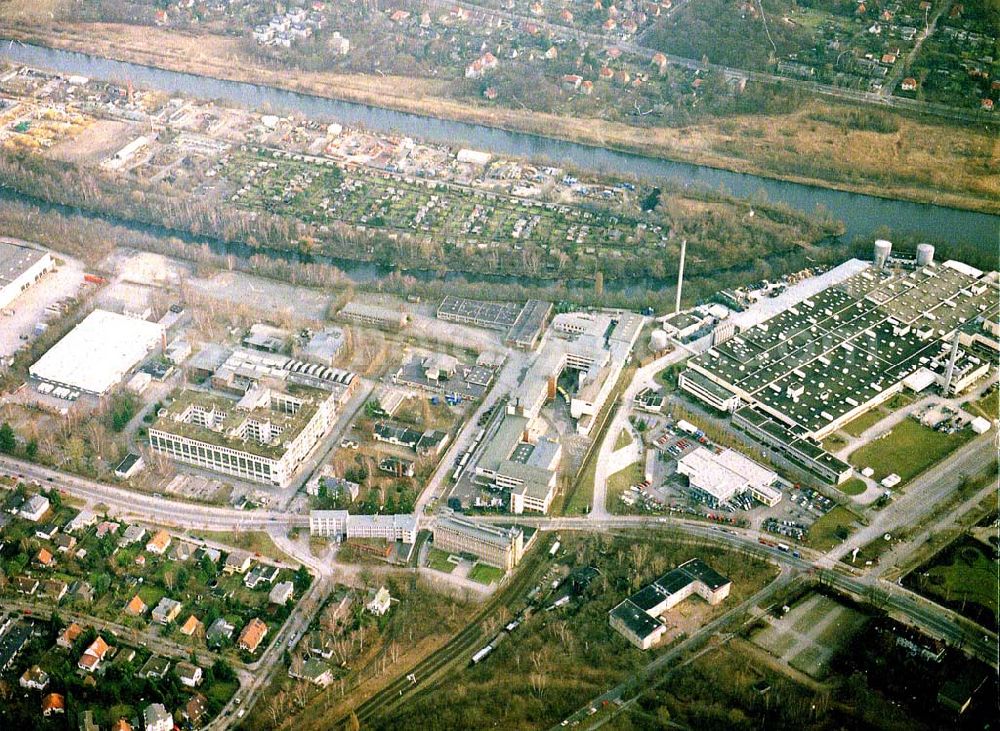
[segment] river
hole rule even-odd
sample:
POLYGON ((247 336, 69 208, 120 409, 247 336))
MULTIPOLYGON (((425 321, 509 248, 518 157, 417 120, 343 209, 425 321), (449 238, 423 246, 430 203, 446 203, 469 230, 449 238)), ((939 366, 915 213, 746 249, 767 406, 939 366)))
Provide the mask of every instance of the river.
POLYGON ((283 90, 268 86, 212 78, 0 39, 0 57, 18 63, 96 78, 120 81, 128 78, 136 85, 203 98, 223 100, 253 108, 295 112, 303 115, 384 132, 393 132, 455 146, 467 146, 502 155, 560 161, 579 169, 665 180, 678 185, 720 190, 742 198, 764 193, 768 200, 781 202, 810 214, 820 206, 845 223, 845 237, 872 236, 879 227, 888 227, 894 235, 917 236, 931 241, 970 244, 996 248, 1000 239, 1000 216, 846 192, 610 150, 566 141, 469 123, 446 120, 283 90))

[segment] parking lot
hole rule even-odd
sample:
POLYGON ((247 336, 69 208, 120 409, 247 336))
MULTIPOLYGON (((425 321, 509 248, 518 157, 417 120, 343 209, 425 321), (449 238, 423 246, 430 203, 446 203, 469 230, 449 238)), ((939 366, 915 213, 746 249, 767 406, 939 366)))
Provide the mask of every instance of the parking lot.
POLYGON ((641 418, 648 425, 642 437, 648 446, 645 472, 649 479, 629 487, 623 494, 624 500, 618 499, 609 508, 618 513, 637 513, 678 512, 706 517, 723 522, 745 525, 797 540, 803 539, 812 523, 835 506, 835 502, 810 488, 780 481, 775 485, 782 491, 782 500, 774 506, 766 506, 745 495, 735 498, 730 505, 718 507, 710 506, 691 493, 683 476, 677 474, 677 461, 699 447, 710 449, 718 448, 709 438, 683 431, 665 417, 645 415, 641 418))

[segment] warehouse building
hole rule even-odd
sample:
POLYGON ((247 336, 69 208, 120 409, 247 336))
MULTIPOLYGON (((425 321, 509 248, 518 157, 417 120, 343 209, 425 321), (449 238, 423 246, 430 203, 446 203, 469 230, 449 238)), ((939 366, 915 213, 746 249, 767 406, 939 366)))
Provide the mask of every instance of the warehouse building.
POLYGON ((696 594, 713 606, 722 602, 730 593, 731 581, 717 572, 699 558, 694 558, 677 567, 614 607, 609 613, 609 624, 639 649, 648 649, 658 642, 667 629, 661 617, 686 598, 696 594))
POLYGON ((354 302, 350 302, 339 311, 340 317, 365 325, 392 330, 399 330, 405 327, 409 322, 409 316, 403 312, 380 306, 354 302))
POLYGON ((52 386, 95 395, 102 395, 121 382, 129 372, 155 348, 163 342, 164 330, 161 325, 103 310, 94 310, 29 368, 29 373, 33 378, 52 386))
POLYGON ((921 370, 933 374, 933 380, 949 395, 967 387, 989 371, 986 359, 961 347, 962 333, 982 332, 981 323, 995 319, 1000 299, 996 272, 985 273, 954 260, 939 265, 933 262, 903 273, 869 267, 806 297, 688 361, 688 368, 679 376, 679 388, 717 409, 734 413, 734 422, 830 481, 841 481, 851 474, 818 446, 827 435, 896 394, 921 370))
POLYGON ((523 556, 524 548, 523 530, 515 526, 508 528, 495 525, 481 523, 454 515, 437 518, 433 531, 434 547, 449 552, 473 554, 485 563, 495 566, 509 572, 518 564, 523 556))
POLYGON ((732 499, 747 493, 756 500, 768 506, 775 506, 782 498, 781 491, 773 486, 778 478, 777 474, 742 454, 731 449, 724 449, 717 453, 699 446, 681 458, 677 464, 677 473, 688 477, 691 489, 714 508, 728 504, 732 499))
POLYGON ((450 296, 446 296, 438 308, 437 317, 442 320, 477 326, 506 333, 505 343, 528 351, 535 348, 548 322, 552 309, 552 303, 540 300, 528 300, 523 307, 512 303, 469 299, 450 296))
POLYGON ((36 282, 47 272, 55 268, 54 262, 49 252, 9 241, 0 241, 0 309, 6 308, 23 292, 36 282))
POLYGON ((302 386, 288 386, 287 390, 255 384, 239 401, 202 391, 186 390, 178 394, 148 431, 151 450, 176 460, 250 481, 286 487, 297 469, 332 426, 336 415, 336 396, 327 392, 302 386))

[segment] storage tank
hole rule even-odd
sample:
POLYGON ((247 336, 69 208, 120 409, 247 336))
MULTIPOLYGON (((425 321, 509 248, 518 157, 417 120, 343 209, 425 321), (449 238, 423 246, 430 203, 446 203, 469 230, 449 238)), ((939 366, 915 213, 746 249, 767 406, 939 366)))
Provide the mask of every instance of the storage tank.
POLYGON ((916 263, 918 267, 923 267, 933 263, 934 257, 934 246, 926 243, 922 243, 917 246, 916 255, 916 263))
POLYGON ((876 240, 874 246, 874 264, 877 269, 883 269, 888 262, 891 253, 892 245, 890 241, 886 240, 876 240))
POLYGON ((668 342, 668 335, 663 329, 657 329, 652 332, 650 339, 650 349, 656 352, 666 349, 668 342))

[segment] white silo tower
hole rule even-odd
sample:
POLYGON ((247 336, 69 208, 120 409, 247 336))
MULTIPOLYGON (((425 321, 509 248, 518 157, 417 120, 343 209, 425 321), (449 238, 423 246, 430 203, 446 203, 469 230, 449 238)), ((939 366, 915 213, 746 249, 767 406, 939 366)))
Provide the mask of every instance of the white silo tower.
POLYGON ((876 240, 874 246, 874 268, 881 269, 885 268, 891 254, 892 244, 889 240, 876 240))
POLYGON ((935 250, 933 245, 926 243, 922 243, 917 246, 916 253, 916 263, 918 267, 924 267, 934 262, 934 254, 935 250))
POLYGON ((650 340, 650 349, 656 352, 666 349, 668 342, 668 335, 663 329, 656 329, 651 333, 650 340))

